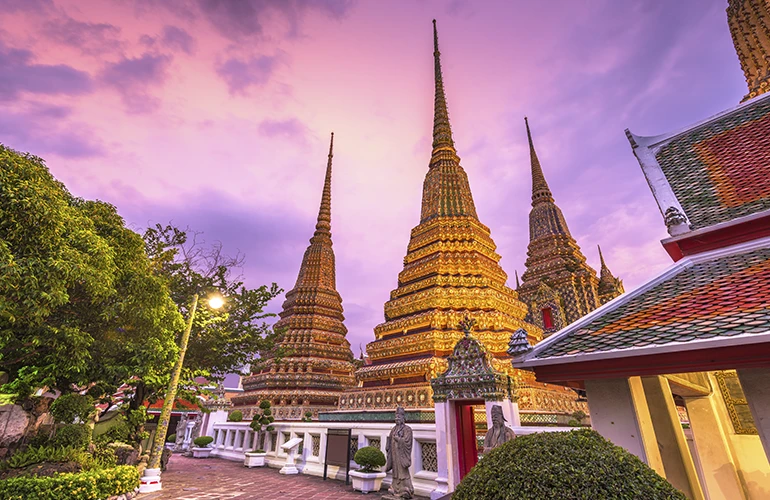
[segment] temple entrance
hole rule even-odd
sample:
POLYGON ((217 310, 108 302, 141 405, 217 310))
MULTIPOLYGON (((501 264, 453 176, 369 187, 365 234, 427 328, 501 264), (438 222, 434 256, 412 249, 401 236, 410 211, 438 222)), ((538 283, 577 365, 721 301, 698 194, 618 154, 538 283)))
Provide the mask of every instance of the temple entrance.
POLYGON ((477 435, 476 430, 476 412, 475 405, 484 405, 484 400, 472 401, 455 401, 455 407, 456 427, 457 431, 456 436, 457 441, 460 475, 461 480, 475 466, 479 458, 479 452, 477 435))
POLYGON ((478 462, 484 447, 484 437, 496 409, 510 428, 520 426, 520 422, 512 380, 505 373, 499 372, 492 367, 486 348, 469 333, 475 322, 467 317, 458 326, 464 334, 456 344, 452 353, 448 358, 448 366, 445 372, 431 380, 436 419, 437 447, 437 486, 430 496, 435 500, 454 490, 456 486, 478 462))

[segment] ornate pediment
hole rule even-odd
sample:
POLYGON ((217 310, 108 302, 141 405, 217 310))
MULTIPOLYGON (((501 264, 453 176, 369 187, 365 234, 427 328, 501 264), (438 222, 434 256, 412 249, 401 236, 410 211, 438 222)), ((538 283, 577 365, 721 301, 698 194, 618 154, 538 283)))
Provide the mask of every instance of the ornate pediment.
POLYGON ((433 398, 435 402, 442 402, 452 399, 479 399, 497 401, 512 397, 511 381, 509 376, 494 369, 491 365, 486 348, 476 339, 470 335, 470 330, 476 322, 468 317, 457 326, 464 332, 464 336, 456 343, 452 354, 448 359, 448 367, 446 371, 430 381, 433 389, 433 398))

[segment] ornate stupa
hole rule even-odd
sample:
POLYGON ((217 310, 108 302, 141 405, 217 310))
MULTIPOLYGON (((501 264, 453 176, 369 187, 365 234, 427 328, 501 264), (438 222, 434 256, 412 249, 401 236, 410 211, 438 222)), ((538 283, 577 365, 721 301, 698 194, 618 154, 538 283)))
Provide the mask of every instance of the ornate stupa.
POLYGON ((608 300, 623 292, 622 282, 613 277, 602 258, 602 275, 605 279, 602 298, 599 291, 600 281, 594 269, 589 266, 576 241, 571 235, 562 211, 556 204, 546 180, 536 152, 527 118, 525 122, 530 150, 532 185, 532 207, 529 217, 530 239, 527 252, 526 269, 522 276, 522 282, 517 290, 521 298, 529 307, 528 320, 537 325, 548 335, 575 321, 608 300))
POLYGON ((331 233, 331 187, 333 144, 332 133, 325 179, 315 232, 304 255, 295 286, 287 293, 276 329, 286 329, 278 344, 286 354, 280 360, 268 359, 260 372, 243 379, 244 394, 233 398, 233 402, 248 418, 264 398, 272 402, 276 419, 301 419, 308 410, 316 416, 319 411, 336 410, 339 396, 343 391, 355 385, 353 357, 346 334, 341 296, 336 290, 335 263, 331 233))
POLYGON ((764 93, 770 90, 770 3, 766 0, 728 0, 727 14, 729 27, 735 47, 749 90, 743 101, 764 93))
MULTIPOLYGON (((430 380, 447 369, 447 358, 463 334, 456 326, 466 315, 476 322, 475 336, 491 354, 493 368, 512 376, 520 388, 528 387, 532 377, 527 373, 512 369, 506 351, 511 334, 519 328, 526 329, 533 344, 543 338, 540 329, 524 321, 527 310, 515 291, 506 286, 507 276, 499 264, 500 259, 488 228, 478 218, 466 173, 460 164, 450 125, 442 75, 438 38, 434 21, 434 52, 435 98, 432 153, 424 183, 420 223, 412 230, 403 269, 398 277, 398 285, 384 306, 385 322, 375 327, 375 340, 366 346, 370 364, 356 371, 359 388, 341 395, 340 409, 368 409, 396 407, 433 408, 430 380)), ((572 391, 558 387, 550 394, 555 407, 562 401, 567 407, 576 397, 572 391)))

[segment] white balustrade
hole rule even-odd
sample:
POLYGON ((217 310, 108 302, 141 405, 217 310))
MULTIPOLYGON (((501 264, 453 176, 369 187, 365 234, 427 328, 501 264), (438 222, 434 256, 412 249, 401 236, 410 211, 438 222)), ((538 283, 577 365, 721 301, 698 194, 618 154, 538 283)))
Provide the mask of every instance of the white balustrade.
MULTIPOLYGON (((301 451, 296 453, 296 467, 300 474, 323 476, 327 434, 328 429, 352 429, 352 438, 357 439, 358 447, 377 444, 384 454, 387 438, 394 424, 389 422, 377 423, 337 422, 291 422, 273 422, 274 433, 266 433, 263 448, 267 451, 266 464, 274 468, 283 468, 286 464, 288 455, 280 446, 295 438, 302 438, 301 451), (314 454, 313 436, 321 440, 316 445, 318 449, 318 456, 314 454), (273 440, 278 440, 277 447, 273 440)), ((431 469, 440 469, 443 450, 436 448, 436 463, 433 462, 433 446, 440 447, 441 443, 437 443, 435 424, 409 423, 413 431, 412 462, 411 470, 416 494, 428 497, 442 482, 446 488, 446 479, 440 478, 438 483, 439 473, 431 469)), ((225 459, 243 462, 245 452, 257 447, 257 434, 252 431, 248 422, 226 422, 213 422, 212 427, 206 430, 207 434, 215 437, 214 448, 211 455, 225 459)), ((535 432, 571 430, 573 428, 547 427, 512 427, 518 436, 535 432)), ((329 465, 328 474, 330 479, 344 480, 344 469, 329 465)), ((390 472, 383 483, 386 490, 391 481, 390 472)), ((351 470, 359 467, 352 461, 355 450, 351 450, 351 470)))

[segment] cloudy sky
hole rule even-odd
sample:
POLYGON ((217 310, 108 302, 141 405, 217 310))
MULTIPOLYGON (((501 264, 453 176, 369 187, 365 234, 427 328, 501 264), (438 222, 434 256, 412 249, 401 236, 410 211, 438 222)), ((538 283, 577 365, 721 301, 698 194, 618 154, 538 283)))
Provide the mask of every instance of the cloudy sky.
POLYGON ((135 230, 170 221, 202 231, 209 242, 221 241, 228 251, 245 253, 244 279, 251 286, 274 282, 291 289, 314 224, 322 187, 329 133, 335 131, 332 227, 337 261, 337 284, 342 295, 353 349, 374 339, 372 328, 383 319, 382 307, 396 283, 412 227, 419 222, 422 183, 430 155, 433 98, 432 17, 438 20, 444 77, 455 141, 471 184, 480 219, 490 227, 511 282, 515 270, 524 271, 530 198, 529 160, 523 118, 527 114, 548 182, 591 266, 598 267, 597 244, 601 244, 607 262, 629 291, 671 263, 658 241, 667 235, 660 215, 623 132, 626 127, 638 135, 655 135, 680 128, 737 104, 747 91, 726 23, 726 0, 704 0, 424 1, 267 0, 0 0, 0 143, 44 157, 50 169, 75 195, 112 202, 135 230))

